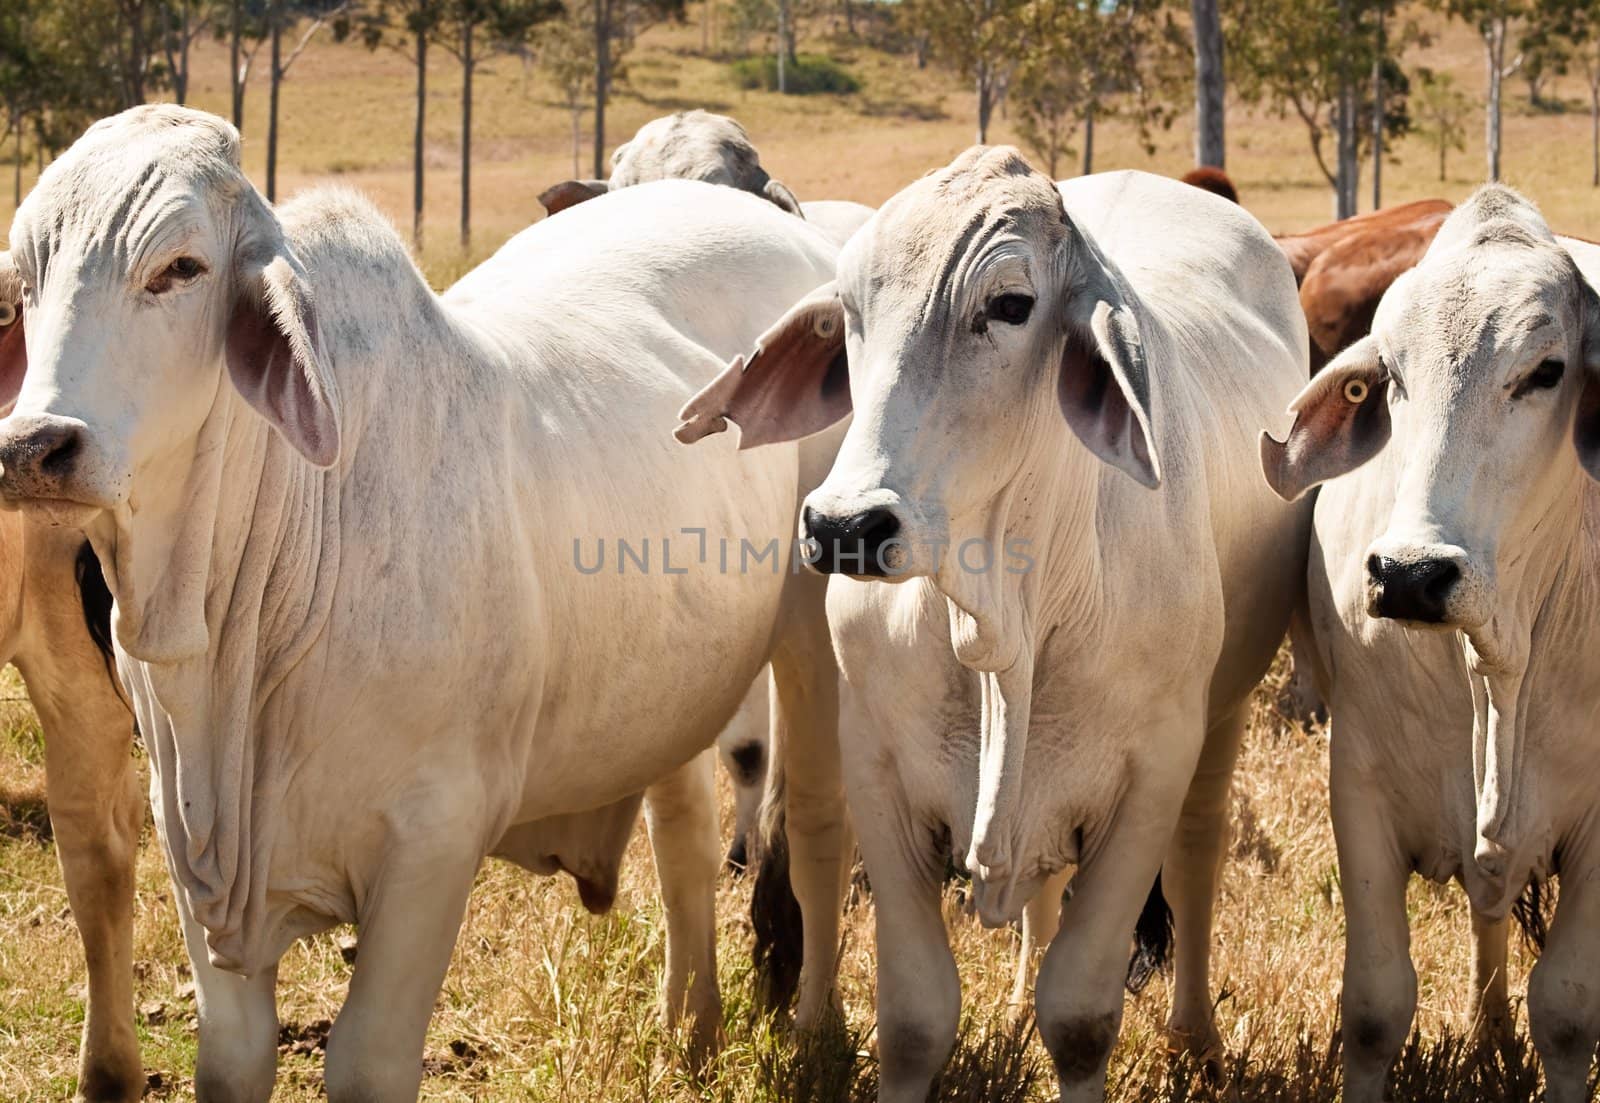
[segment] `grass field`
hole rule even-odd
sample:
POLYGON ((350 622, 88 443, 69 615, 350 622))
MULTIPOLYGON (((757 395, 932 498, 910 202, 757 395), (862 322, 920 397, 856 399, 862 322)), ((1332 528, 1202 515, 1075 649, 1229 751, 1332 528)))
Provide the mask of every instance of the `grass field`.
MULTIPOLYGON (((816 1101, 863 1097, 873 1083, 873 948, 870 900, 847 916, 841 978, 845 1020, 838 1033, 802 1048, 750 1008, 748 884, 724 883, 719 898, 727 1047, 707 1071, 691 1076, 655 1015, 665 929, 642 833, 629 856, 616 909, 604 919, 585 915, 567 879, 538 880, 496 863, 482 872, 428 1038, 426 1099, 816 1101)), ((1301 731, 1276 712, 1276 683, 1261 691, 1235 787, 1236 836, 1225 877, 1215 955, 1219 1018, 1230 1057, 1222 1085, 1208 1089, 1183 1068, 1169 1069, 1160 1034, 1168 998, 1161 978, 1130 1003, 1110 1082, 1117 1101, 1224 1099, 1319 1103, 1337 1098, 1332 1046, 1344 930, 1326 793, 1327 733, 1301 731)), ((693 105, 729 112, 746 122, 770 169, 805 198, 848 198, 875 204, 971 142, 972 97, 945 76, 859 45, 827 42, 828 26, 813 25, 801 47, 834 53, 863 80, 859 94, 786 99, 736 90, 723 62, 702 58, 696 8, 688 25, 649 31, 630 60, 631 83, 612 113, 613 143, 652 116, 693 105)), ((10 672, 0 684, 0 1100, 58 1100, 70 1092, 82 1012, 82 959, 44 817, 41 737, 19 681, 10 672)), ((441 285, 539 214, 535 195, 572 172, 569 119, 540 75, 502 58, 479 80, 474 249, 464 257, 455 245, 457 72, 442 56, 430 76, 426 269, 441 285)), ((411 76, 400 57, 320 42, 301 59, 284 89, 282 192, 333 179, 368 192, 402 226, 409 225, 411 76)), ((1451 1039, 1468 1029, 1469 923, 1460 892, 1415 883, 1409 899, 1421 991, 1418 1048, 1408 1054, 1397 1097, 1404 1100, 1534 1099, 1519 1061, 1470 1069, 1451 1039)), ((1016 934, 984 931, 963 911, 960 885, 953 885, 946 904, 972 1022, 940 1095, 950 1100, 1053 1098, 1042 1048, 1006 1026, 1016 934)), ((192 996, 165 870, 149 831, 140 858, 135 955, 143 1053, 155 1096, 187 1097, 194 1057, 192 996)), ((1600 238, 1600 193, 1590 188, 1586 115, 1526 112, 1520 84, 1507 86, 1506 177, 1538 198, 1558 229, 1600 238)), ((1326 222, 1332 198, 1311 161, 1301 124, 1236 109, 1230 117, 1230 167, 1249 207, 1277 232, 1326 222)), ((351 973, 337 934, 293 948, 279 973, 283 1045, 277 1099, 319 1097, 322 1039, 351 973)), ((1466 153, 1452 155, 1450 181, 1437 183, 1435 155, 1413 139, 1386 170, 1386 201, 1467 194, 1482 168, 1481 127, 1474 123, 1466 153)), ((1189 120, 1181 117, 1147 157, 1126 128, 1112 123, 1100 133, 1098 168, 1133 166, 1174 174, 1189 166, 1189 120)), ((1454 72, 1469 94, 1483 82, 1476 39, 1453 28, 1410 59, 1454 72)), ((222 110, 227 94, 224 52, 207 43, 196 57, 195 104, 222 110)), ((246 169, 261 179, 265 86, 252 86, 246 123, 246 169)), ((1513 949, 1513 992, 1520 992, 1529 958, 1513 949)), ((1576 102, 1580 85, 1568 77, 1554 92, 1576 102)), ((9 187, 0 194, 0 222, 10 222, 9 187)), ((1012 138, 1003 119, 992 138, 1012 138)))

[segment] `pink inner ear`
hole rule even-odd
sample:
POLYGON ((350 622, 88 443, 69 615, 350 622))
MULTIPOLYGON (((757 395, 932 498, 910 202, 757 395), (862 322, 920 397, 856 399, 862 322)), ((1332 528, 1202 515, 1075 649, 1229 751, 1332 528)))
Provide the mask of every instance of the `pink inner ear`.
POLYGON ((1143 474, 1154 470, 1145 433, 1107 361, 1086 337, 1075 332, 1069 334, 1063 354, 1058 384, 1058 402, 1068 425, 1091 451, 1107 462, 1127 470, 1142 482, 1149 483, 1149 476, 1143 474))
POLYGON ((0 331, 0 410, 8 409, 17 399, 24 380, 27 362, 23 319, 20 306, 12 324, 0 331))
MULTIPOLYGON (((227 364, 233 384, 245 400, 278 428, 288 442, 311 462, 325 468, 337 460, 339 444, 337 425, 328 400, 315 389, 310 374, 311 366, 299 363, 287 334, 253 296, 247 293, 231 314, 226 345, 227 364)), ((308 341, 315 342, 315 325, 307 307, 306 316, 297 323, 305 325, 308 341)))

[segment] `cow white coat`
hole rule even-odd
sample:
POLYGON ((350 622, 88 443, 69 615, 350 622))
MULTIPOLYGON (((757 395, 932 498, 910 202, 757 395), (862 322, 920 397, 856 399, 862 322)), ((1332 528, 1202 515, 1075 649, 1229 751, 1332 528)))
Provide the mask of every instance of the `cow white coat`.
MULTIPOLYGON (((242 177, 237 132, 212 115, 166 106, 137 108, 97 124, 44 173, 12 224, 12 261, 23 284, 28 367, 14 414, 0 425, 0 497, 30 516, 84 529, 114 593, 117 659, 152 756, 152 797, 195 970, 201 1015, 196 1090, 201 1099, 266 1099, 276 1063, 275 963, 293 939, 343 921, 360 923, 360 957, 328 1047, 326 1083, 332 1100, 409 1099, 418 1091, 423 1038, 477 866, 491 852, 541 871, 565 868, 602 904, 642 789, 680 770, 708 747, 769 658, 791 749, 789 837, 811 961, 802 990, 801 1018, 825 1007, 836 945, 843 844, 835 728, 837 688, 815 579, 787 571, 805 448, 688 455, 665 436, 673 412, 774 314, 832 273, 834 251, 819 234, 765 203, 684 181, 633 189, 520 234, 441 297, 428 288, 389 223, 345 191, 318 191, 272 210, 242 177), (720 557, 775 540, 778 563, 741 570, 720 557), (617 540, 651 540, 649 570, 619 563, 617 540)), ((710 898, 694 945, 679 948, 714 994, 710 898)), ((715 868, 661 868, 670 907, 676 880, 708 887, 715 868)), ((714 817, 707 793, 691 792, 660 815, 714 817)))
POLYGON ((1037 979, 1037 1017, 1067 1101, 1098 1100, 1119 1025, 1128 938, 1159 869, 1177 918, 1177 974, 1171 1029, 1179 1042, 1206 1054, 1217 1047, 1207 970, 1213 905, 1224 848, 1228 786, 1250 692, 1275 654, 1300 590, 1309 510, 1277 502, 1260 476, 1253 439, 1306 377, 1306 334, 1289 265, 1260 225, 1235 205, 1174 181, 1126 171, 1053 185, 1012 150, 977 148, 898 194, 856 235, 840 256, 835 283, 806 298, 686 410, 679 437, 690 441, 737 421, 744 446, 800 437, 855 411, 832 472, 806 499, 802 525, 836 573, 827 602, 835 649, 863 719, 844 746, 847 793, 876 902, 881 1099, 920 1102, 956 1038, 961 990, 940 911, 940 882, 951 851, 972 871, 979 915, 989 924, 1012 922, 1043 885, 1075 866, 1071 893, 1037 979))
POLYGON ((1592 780, 1600 715, 1600 486, 1600 246, 1554 237, 1533 205, 1504 186, 1489 186, 1450 215, 1418 266, 1395 280, 1379 305, 1371 334, 1338 356, 1294 402, 1295 424, 1285 443, 1262 442, 1267 476, 1290 498, 1321 482, 1309 563, 1309 598, 1319 683, 1332 712, 1331 798, 1347 921, 1343 1001, 1345 1097, 1353 1103, 1378 1103, 1418 1001, 1404 898, 1411 874, 1462 884, 1471 904, 1477 949, 1472 985, 1478 1030, 1498 1036, 1512 1027, 1506 980, 1507 916, 1529 882, 1559 875, 1561 895, 1549 941, 1529 981, 1527 1012, 1552 1103, 1583 1101, 1600 1030, 1600 805, 1592 780))

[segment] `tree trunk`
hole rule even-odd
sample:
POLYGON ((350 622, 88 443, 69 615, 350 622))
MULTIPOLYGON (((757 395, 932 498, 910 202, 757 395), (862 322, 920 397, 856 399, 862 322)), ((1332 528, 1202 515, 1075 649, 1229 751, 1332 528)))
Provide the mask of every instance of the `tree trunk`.
POLYGON ((575 179, 579 177, 581 173, 580 163, 581 151, 581 105, 574 103, 570 109, 572 128, 572 174, 575 179))
POLYGON ((1347 48, 1340 52, 1335 124, 1336 135, 1335 184, 1335 218, 1340 221, 1355 214, 1355 190, 1352 168, 1356 155, 1355 82, 1350 66, 1347 47, 1352 38, 1351 0, 1338 0, 1341 35, 1347 48))
POLYGON ((1382 207, 1382 167, 1384 147, 1385 88, 1382 65, 1386 53, 1385 6, 1381 3, 1377 7, 1376 51, 1373 64, 1372 79, 1372 205, 1375 211, 1382 207))
POLYGON ((1093 171, 1095 120, 1094 109, 1091 105, 1085 108, 1084 121, 1084 141, 1082 175, 1090 175, 1093 171))
POLYGON ((281 59, 281 0, 275 0, 268 9, 268 17, 270 21, 269 104, 268 134, 267 139, 266 192, 268 203, 276 202, 276 179, 279 126, 279 97, 282 78, 281 59))
POLYGON ((1592 187, 1600 187, 1600 80, 1590 82, 1591 96, 1590 112, 1591 116, 1592 178, 1592 187))
POLYGON ((476 61, 473 55, 473 26, 470 16, 463 19, 462 42, 462 68, 463 72, 460 207, 460 245, 463 253, 468 251, 470 243, 471 201, 471 153, 472 131, 473 78, 476 61))
POLYGON ((1447 144, 1442 137, 1439 143, 1439 181, 1442 183, 1446 181, 1446 168, 1447 144))
POLYGON ((604 170, 605 132, 605 113, 609 75, 609 0, 594 0, 596 57, 593 174, 596 179, 610 176, 604 170))
POLYGON ((427 52, 428 41, 426 32, 420 31, 416 34, 416 102, 413 157, 413 242, 420 249, 422 243, 424 195, 425 112, 426 98, 427 52))
POLYGON ((240 52, 242 32, 242 8, 243 0, 232 0, 230 11, 230 80, 232 119, 233 126, 242 132, 242 117, 244 98, 243 75, 240 70, 240 52))
POLYGON ((987 134, 993 107, 991 98, 992 94, 991 84, 986 64, 980 63, 978 67, 976 84, 977 100, 977 144, 982 145, 987 144, 987 134))
POLYGON ((13 188, 14 192, 13 209, 20 207, 22 200, 22 178, 24 158, 23 137, 22 125, 19 117, 15 132, 16 145, 14 159, 14 173, 13 188))
POLYGON ((1486 136, 1487 179, 1491 182, 1498 182, 1500 178, 1501 107, 1502 65, 1506 28, 1504 20, 1495 19, 1490 22, 1485 38, 1488 86, 1488 101, 1485 114, 1486 136))
POLYGON ((788 42, 790 10, 789 0, 778 0, 777 8, 778 20, 776 78, 778 94, 787 94, 787 77, 786 68, 789 52, 788 42))
POLYGON ((180 105, 186 105, 189 68, 190 28, 191 12, 188 0, 180 0, 179 50, 178 63, 174 66, 173 87, 176 102, 180 105))
POLYGON ((1195 155, 1197 164, 1225 168, 1225 82, 1223 41, 1217 0, 1191 0, 1195 40, 1196 118, 1195 155))

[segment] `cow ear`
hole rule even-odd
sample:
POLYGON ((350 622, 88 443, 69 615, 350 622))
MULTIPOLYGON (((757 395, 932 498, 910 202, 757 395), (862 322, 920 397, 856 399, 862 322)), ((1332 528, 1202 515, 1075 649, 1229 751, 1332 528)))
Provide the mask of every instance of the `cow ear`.
POLYGON ((27 364, 22 301, 21 279, 12 263, 8 252, 0 252, 0 417, 9 414, 20 392, 24 379, 27 364))
POLYGON ((770 201, 782 209, 799 217, 804 218, 801 206, 797 198, 792 191, 779 181, 769 179, 763 190, 762 194, 770 201))
POLYGON ((1600 297, 1583 277, 1578 275, 1584 323, 1582 350, 1584 365, 1584 376, 1573 431, 1573 440, 1580 462, 1591 478, 1600 480, 1600 297))
POLYGON ((1065 311, 1066 336, 1059 366, 1057 396, 1062 414, 1075 435, 1101 460, 1118 467, 1147 488, 1158 488, 1161 478, 1160 460, 1153 439, 1150 378, 1132 301, 1120 275, 1087 239, 1080 236, 1074 239, 1083 253, 1077 266, 1079 276, 1068 295, 1065 311))
POLYGON ((1260 441, 1261 462, 1267 482, 1280 497, 1291 502, 1320 483, 1352 471, 1378 454, 1392 433, 1387 397, 1388 377, 1378 354, 1376 339, 1369 335, 1347 348, 1312 380, 1289 405, 1294 421, 1285 441, 1279 442, 1263 431, 1260 441))
POLYGON ((288 443, 316 467, 330 468, 339 457, 340 433, 337 399, 331 368, 324 353, 311 291, 303 271, 289 256, 279 253, 260 266, 247 266, 240 274, 239 290, 229 321, 225 345, 226 360, 231 380, 243 398, 278 430, 288 443))
POLYGON ((555 185, 545 190, 539 197, 539 201, 545 208, 548 216, 552 216, 564 210, 605 194, 609 191, 609 183, 604 180, 570 180, 555 185))
POLYGON ((681 423, 673 435, 685 445, 726 429, 729 419, 741 427, 740 449, 793 440, 817 433, 844 418, 852 409, 845 342, 844 312, 834 284, 830 282, 797 303, 778 323, 761 336, 750 358, 739 357, 680 411, 681 423))

